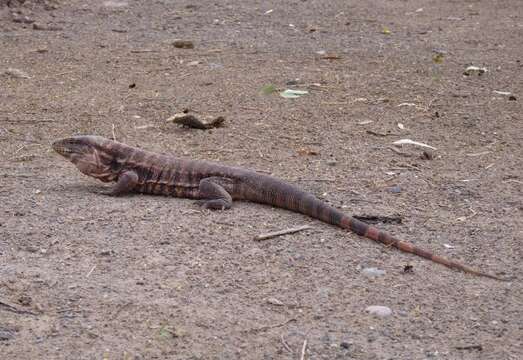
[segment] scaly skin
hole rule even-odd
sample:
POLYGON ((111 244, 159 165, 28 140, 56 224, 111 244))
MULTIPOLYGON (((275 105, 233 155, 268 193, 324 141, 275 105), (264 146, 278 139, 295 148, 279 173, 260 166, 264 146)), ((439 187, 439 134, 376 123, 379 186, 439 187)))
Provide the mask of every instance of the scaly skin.
POLYGON ((110 194, 119 195, 131 192, 166 195, 187 198, 198 199, 203 206, 210 209, 229 209, 233 200, 245 200, 270 205, 304 214, 330 224, 352 231, 357 234, 408 253, 414 254, 440 264, 472 274, 499 280, 503 280, 496 276, 482 272, 452 260, 435 255, 412 244, 398 239, 387 233, 345 214, 323 202, 311 194, 279 179, 242 168, 232 167, 210 162, 180 159, 146 151, 101 137, 88 135, 68 138, 53 143, 54 150, 71 161, 82 173, 105 182, 117 182, 110 194))

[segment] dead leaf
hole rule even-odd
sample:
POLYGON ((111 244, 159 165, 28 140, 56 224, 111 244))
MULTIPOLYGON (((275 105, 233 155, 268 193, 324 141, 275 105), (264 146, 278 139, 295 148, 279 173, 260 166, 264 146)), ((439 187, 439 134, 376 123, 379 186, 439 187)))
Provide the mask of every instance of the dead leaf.
POLYGON ((165 121, 183 125, 188 127, 205 130, 222 126, 225 120, 224 116, 212 117, 207 117, 205 121, 203 121, 191 114, 185 113, 179 113, 172 116, 165 121))

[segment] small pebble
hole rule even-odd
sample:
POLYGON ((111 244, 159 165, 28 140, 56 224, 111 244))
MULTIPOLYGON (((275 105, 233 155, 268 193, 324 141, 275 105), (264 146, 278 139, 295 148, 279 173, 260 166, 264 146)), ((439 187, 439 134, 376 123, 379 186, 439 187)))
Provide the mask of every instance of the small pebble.
POLYGON ((426 160, 432 160, 434 159, 434 155, 431 151, 427 150, 424 150, 421 155, 421 159, 426 160))
POLYGON ((47 31, 60 31, 64 29, 62 28, 57 26, 49 25, 45 25, 40 23, 34 22, 33 24, 33 28, 34 30, 47 31))
POLYGON ((384 318, 389 316, 392 314, 392 310, 389 308, 385 306, 380 306, 376 305, 374 306, 370 306, 365 309, 366 312, 377 317, 384 318))
POLYGON ((194 44, 192 41, 186 40, 177 39, 172 42, 172 45, 177 48, 186 49, 192 49, 194 48, 194 44))
POLYGON ((106 1, 102 4, 106 7, 111 8, 120 8, 127 7, 128 5, 128 3, 124 1, 106 1))
POLYGON ((32 301, 32 298, 30 296, 26 295, 23 295, 19 297, 18 301, 21 305, 26 306, 27 306, 31 305, 32 301))
POLYGON ((400 193, 401 191, 401 187, 398 185, 397 185, 390 187, 388 190, 389 192, 394 193, 400 193))
POLYGON ((186 330, 177 326, 172 333, 172 335, 174 338, 178 338, 186 336, 189 333, 186 330))
POLYGON ((340 345, 341 348, 345 349, 349 349, 351 345, 349 342, 341 342, 340 345))
POLYGON ((15 78, 22 78, 27 79, 31 77, 28 74, 21 70, 14 68, 9 68, 3 73, 6 75, 8 75, 15 78))
POLYGON ((382 276, 386 274, 386 271, 377 268, 372 267, 368 268, 364 268, 362 271, 363 274, 368 277, 377 277, 382 276))
POLYGON ((15 331, 14 330, 6 329, 0 329, 0 341, 8 341, 13 339, 15 331))
POLYGON ((276 298, 272 297, 270 298, 268 298, 267 301, 268 304, 279 306, 284 306, 284 303, 276 298))
POLYGON ((31 246, 28 246, 24 249, 27 251, 31 253, 35 253, 39 251, 40 250, 36 247, 29 245, 31 246))
POLYGON ((483 67, 472 66, 468 66, 464 72, 463 74, 467 76, 474 75, 474 74, 480 76, 488 72, 487 68, 483 67))
POLYGON ((13 14, 13 18, 12 21, 16 23, 30 24, 34 22, 35 20, 26 16, 15 14, 13 14))
POLYGON ((414 272, 413 265, 408 264, 404 266, 403 271, 405 273, 412 273, 414 272))
POLYGON ((218 69, 219 69, 223 68, 223 65, 219 63, 209 63, 209 68, 213 70, 218 69))
POLYGON ((45 5, 44 3, 44 10, 49 11, 50 11, 58 9, 58 6, 54 4, 50 4, 46 3, 45 5))

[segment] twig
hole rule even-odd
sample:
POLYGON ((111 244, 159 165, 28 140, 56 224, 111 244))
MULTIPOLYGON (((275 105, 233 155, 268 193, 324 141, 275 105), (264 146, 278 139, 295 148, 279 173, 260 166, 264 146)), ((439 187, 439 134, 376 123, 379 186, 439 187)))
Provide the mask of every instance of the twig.
POLYGON ((371 130, 366 130, 366 133, 376 136, 383 137, 385 137, 389 135, 393 135, 391 134, 379 133, 375 131, 371 130))
POLYGON ((437 150, 438 149, 427 144, 411 140, 412 139, 399 139, 401 140, 394 141, 393 144, 396 145, 403 145, 408 144, 422 147, 429 148, 433 150, 437 150))
POLYGON ((128 302, 119 307, 111 317, 111 321, 112 320, 116 319, 119 314, 126 308, 130 305, 131 305, 131 302, 128 302))
POLYGON ((414 165, 406 164, 399 164, 395 167, 392 167, 389 169, 393 170, 397 170, 410 169, 418 171, 421 171, 421 169, 420 169, 414 165))
POLYGON ((242 137, 244 137, 250 140, 255 141, 263 140, 264 139, 256 138, 252 137, 246 134, 243 134, 242 137))
POLYGON ((9 161, 18 162, 25 161, 29 161, 35 158, 39 157, 41 157, 36 154, 25 154, 27 155, 22 155, 17 157, 13 157, 8 159, 9 161))
POLYGON ((12 157, 13 157, 17 154, 22 150, 28 146, 25 145, 23 145, 17 149, 13 152, 12 157))
POLYGON ((73 70, 69 70, 71 71, 67 71, 60 73, 54 74, 53 77, 61 76, 64 75, 76 72, 73 70))
POLYGON ((95 269, 96 267, 96 265, 95 264, 87 274, 86 277, 87 279, 92 273, 95 269))
POLYGON ((470 209, 468 210, 472 212, 472 215, 459 217, 455 219, 459 222, 462 222, 467 220, 477 215, 477 211, 476 213, 472 208, 468 208, 470 209))
POLYGON ((218 221, 214 221, 215 224, 223 225, 233 227, 238 226, 235 224, 226 222, 218 221))
POLYGON ((253 239, 256 241, 266 240, 272 238, 283 235, 297 232, 309 229, 311 229, 311 226, 306 225, 298 227, 292 228, 291 228, 273 232, 258 235, 253 239))
POLYGON ((36 313, 31 311, 20 309, 14 306, 2 301, 0 301, 0 307, 2 307, 9 311, 19 314, 24 314, 35 315, 39 315, 36 313))
POLYGON ((152 69, 148 70, 147 73, 157 72, 164 71, 169 71, 173 69, 169 67, 164 67, 166 68, 162 68, 152 69))
POLYGON ((37 144, 33 144, 23 145, 21 146, 17 149, 11 154, 11 159, 17 158, 14 156, 16 155, 23 150, 31 146, 42 146, 41 144, 35 143, 37 144))
POLYGON ((324 178, 298 178, 291 181, 298 181, 315 182, 334 182, 338 181, 336 179, 324 178))
POLYGON ((295 352, 290 348, 290 347, 285 340, 283 336, 283 334, 281 334, 280 339, 282 344, 286 350, 292 354, 295 352))
POLYGON ((129 51, 132 53, 144 53, 159 52, 159 50, 147 49, 136 49, 129 51))
POLYGON ((485 151, 477 153, 472 153, 466 154, 466 156, 473 157, 475 157, 485 155, 491 153, 491 151, 485 151))
POLYGON ((235 153, 237 152, 229 149, 199 149, 200 152, 212 152, 210 153, 219 152, 235 153))
POLYGON ((455 349, 460 350, 476 350, 481 351, 483 350, 483 346, 480 344, 476 344, 474 345, 468 345, 460 346, 456 346, 455 349))
POLYGON ((263 110, 259 108, 247 106, 240 106, 240 109, 250 111, 258 111, 262 112, 263 110))
POLYGON ((135 126, 134 129, 137 130, 141 130, 146 129, 158 127, 157 126, 153 124, 149 124, 147 125, 135 126))
POLYGON ((307 345, 307 340, 305 339, 302 347, 301 352, 300 360, 304 360, 305 356, 306 349, 307 345))
POLYGON ((263 326, 261 327, 244 330, 244 332, 256 332, 263 331, 279 327, 281 327, 291 322, 297 321, 297 319, 293 318, 290 319, 284 322, 272 325, 263 326))
POLYGON ((181 214, 183 215, 200 214, 203 212, 199 210, 188 210, 186 211, 182 211, 181 214))
MULTIPOLYGON (((26 124, 45 123, 52 123, 56 122, 56 120, 42 119, 43 120, 35 119, 29 119, 27 120, 17 119, 5 118, 7 119, 2 119, 9 123, 26 124)), ((31 114, 33 113, 28 113, 31 114)))
POLYGON ((115 128, 114 122, 112 125, 112 140, 116 141, 115 128))
POLYGON ((511 182, 521 184, 523 184, 523 182, 515 179, 508 179, 503 182, 511 182))
POLYGON ((176 56, 180 57, 185 56, 210 56, 215 54, 220 53, 224 50, 221 49, 210 49, 210 50, 203 52, 197 52, 183 53, 181 52, 176 54, 176 56))
POLYGON ((407 157, 412 157, 412 154, 410 154, 400 151, 400 150, 393 147, 386 147, 390 150, 402 156, 407 157))

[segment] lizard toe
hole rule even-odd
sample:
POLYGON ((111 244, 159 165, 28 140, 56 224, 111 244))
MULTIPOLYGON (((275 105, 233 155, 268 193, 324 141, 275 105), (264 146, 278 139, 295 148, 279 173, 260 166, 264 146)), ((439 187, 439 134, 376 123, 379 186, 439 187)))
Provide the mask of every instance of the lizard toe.
POLYGON ((213 210, 225 210, 230 208, 231 206, 225 200, 221 199, 214 199, 212 200, 207 200, 203 201, 200 205, 206 209, 213 210))

